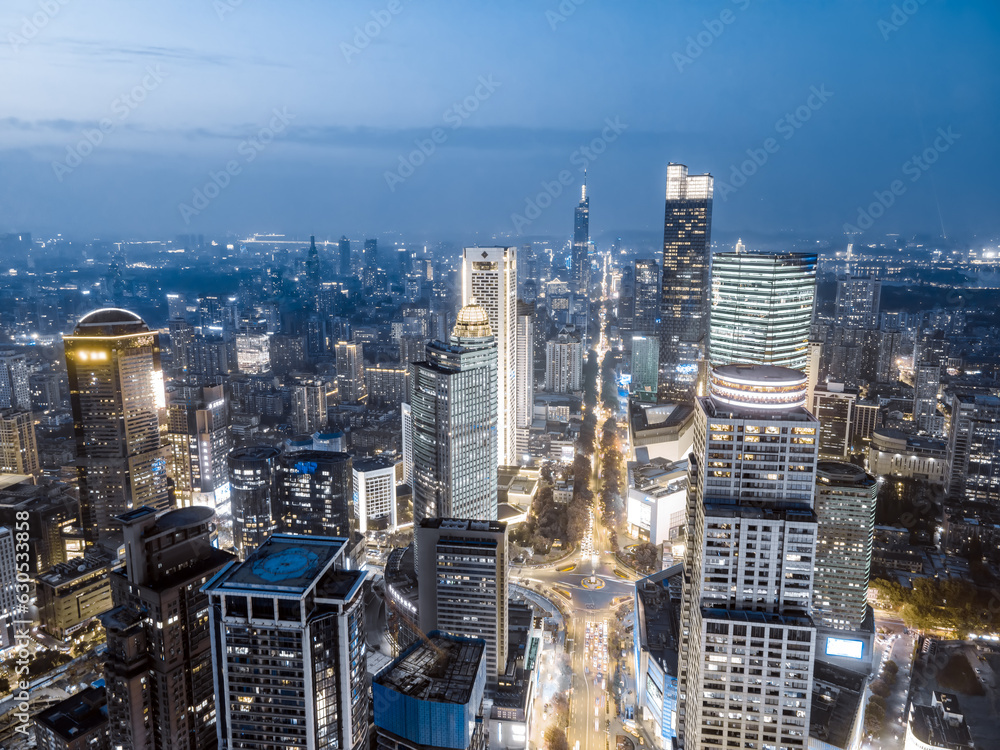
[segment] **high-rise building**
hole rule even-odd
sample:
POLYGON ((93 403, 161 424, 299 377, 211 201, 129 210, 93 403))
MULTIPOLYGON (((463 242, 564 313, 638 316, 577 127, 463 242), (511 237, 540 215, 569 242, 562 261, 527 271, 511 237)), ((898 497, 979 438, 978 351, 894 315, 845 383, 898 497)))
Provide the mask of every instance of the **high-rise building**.
POLYGON ((938 411, 938 394, 941 383, 941 367, 939 363, 920 362, 915 365, 914 400, 913 414, 915 422, 919 429, 933 435, 943 434, 944 417, 938 411))
POLYGON ((278 460, 275 467, 277 476, 275 501, 273 507, 278 530, 284 533, 349 538, 354 527, 352 458, 349 454, 329 451, 304 450, 291 452, 286 451, 278 460))
POLYGON ((364 276, 363 280, 365 289, 374 289, 376 280, 376 273, 378 269, 377 248, 377 239, 366 239, 363 246, 364 276))
POLYGON ((276 527, 274 510, 277 500, 277 478, 276 465, 281 451, 269 445, 256 445, 233 450, 228 457, 228 473, 231 490, 231 500, 233 519, 233 544, 241 559, 245 559, 273 533, 276 527))
MULTIPOLYGON (((184 387, 170 392, 167 410, 167 441, 171 450, 171 475, 174 481, 174 489, 178 506, 208 505, 216 511, 217 519, 227 538, 231 533, 232 518, 227 457, 233 446, 226 399, 223 385, 198 388, 184 387)), ((230 540, 226 538, 223 547, 229 546, 230 540)))
POLYGON ((0 351, 0 409, 15 409, 25 411, 32 409, 28 369, 25 355, 9 350, 0 351))
POLYGON ((363 347, 362 343, 350 341, 341 341, 336 344, 335 352, 336 356, 337 380, 340 403, 357 404, 365 403, 367 399, 363 347))
POLYGON ((766 253, 727 252, 714 254, 712 258, 709 357, 712 366, 732 364, 767 364, 806 370, 808 356, 808 344, 815 300, 817 255, 798 253, 776 254, 766 253))
POLYGON ((208 507, 197 506, 160 513, 144 506, 121 516, 125 537, 126 567, 110 574, 114 607, 100 616, 107 633, 107 653, 104 675, 107 689, 110 747, 155 750, 168 747, 195 750, 214 746, 216 711, 213 682, 213 666, 209 633, 208 598, 201 589, 233 556, 213 546, 214 512, 208 507))
POLYGON ((345 539, 274 535, 241 563, 228 566, 207 584, 214 666, 219 747, 234 750, 284 750, 290 747, 359 750, 368 746, 369 716, 364 611, 364 571, 346 570, 345 539))
POLYGON ((428 361, 412 364, 411 393, 414 522, 417 527, 424 518, 440 516, 478 518, 495 521, 497 513, 498 432, 496 414, 496 345, 487 311, 477 305, 466 305, 460 312, 449 344, 434 342, 427 347, 428 361))
POLYGON ((813 510, 819 421, 804 408, 807 386, 805 373, 776 366, 728 366, 713 369, 709 378, 710 396, 697 398, 694 444, 689 460, 688 529, 681 621, 682 635, 680 691, 684 700, 684 746, 698 748, 754 742, 757 747, 806 748, 809 738, 813 659, 817 632, 809 616, 813 594, 813 569, 818 524, 813 510))
POLYGON ((434 631, 428 634, 426 639, 413 643, 374 678, 372 688, 377 750, 485 750, 489 743, 489 716, 485 714, 483 705, 487 676, 484 641, 462 638, 434 631))
POLYGON ((292 424, 295 434, 310 434, 325 427, 327 420, 326 387, 321 381, 301 381, 292 386, 292 424))
POLYGON ((413 484, 413 464, 414 460, 413 451, 413 418, 412 407, 410 403, 404 402, 401 406, 402 440, 403 483, 412 486, 413 484))
POLYGON ((270 354, 271 349, 269 338, 265 331, 250 327, 235 335, 235 343, 237 366, 241 373, 247 375, 259 375, 268 373, 271 369, 270 354))
POLYGON ((633 279, 634 289, 632 301, 631 330, 637 333, 655 334, 659 331, 661 311, 661 280, 659 263, 652 259, 637 259, 634 263, 633 279))
POLYGON ((362 535, 368 531, 369 523, 378 524, 378 528, 395 529, 397 524, 396 464, 383 459, 364 459, 353 462, 353 507, 356 527, 362 535))
POLYGON ((948 455, 950 469, 949 494, 953 499, 974 502, 984 502, 1000 508, 1000 398, 991 394, 962 391, 955 391, 949 398, 951 410, 948 455))
POLYGON ((812 394, 811 411, 820 421, 819 449, 818 453, 821 458, 835 461, 846 460, 850 453, 853 441, 854 409, 858 394, 850 390, 846 390, 843 383, 828 382, 825 387, 817 387, 812 394))
POLYGON ((416 571, 419 594, 419 628, 425 633, 437 630, 464 637, 483 639, 486 643, 487 674, 493 676, 504 672, 507 663, 508 599, 507 525, 503 522, 452 518, 425 518, 416 528, 416 571))
POLYGON ((28 607, 19 600, 17 579, 19 568, 15 545, 14 527, 0 526, 0 651, 6 651, 18 644, 15 639, 15 625, 18 620, 22 625, 31 619, 28 615, 28 607))
POLYGON ((656 403, 657 399, 659 353, 660 341, 658 336, 654 333, 633 333, 630 340, 631 362, 631 377, 630 392, 641 401, 652 403, 656 403))
POLYGON ((338 242, 338 254, 339 274, 342 278, 351 275, 351 246, 350 241, 343 235, 338 242))
POLYGON ((81 523, 87 541, 96 542, 100 536, 117 529, 116 517, 134 508, 149 506, 159 510, 166 509, 170 501, 167 469, 171 452, 163 439, 160 417, 165 405, 158 333, 151 332, 139 315, 117 308, 108 308, 91 312, 80 319, 73 334, 64 337, 65 351, 78 456, 77 462, 80 488, 81 523))
POLYGON ((108 718, 106 689, 102 687, 89 687, 35 715, 35 746, 40 750, 108 750, 108 718))
POLYGON ((813 600, 814 604, 813 617, 827 628, 858 630, 866 618, 868 589, 873 549, 877 488, 877 480, 856 465, 835 461, 820 461, 817 465, 817 481, 815 511, 818 524, 813 600))
POLYGON ((581 191, 581 199, 574 211, 574 230, 571 261, 571 281, 576 292, 586 295, 589 285, 590 258, 589 253, 590 240, 589 229, 589 198, 585 179, 581 191))
POLYGON ((368 396, 368 403, 374 406, 398 406, 406 397, 409 374, 408 368, 404 365, 398 366, 374 365, 365 368, 365 377, 368 396))
POLYGON ((579 392, 582 387, 583 345, 578 335, 564 329, 557 338, 547 342, 546 351, 545 391, 555 393, 579 392))
POLYGON ((315 236, 310 236, 310 246, 308 250, 306 264, 306 274, 309 291, 314 298, 319 289, 321 281, 321 269, 318 251, 315 240, 315 236))
POLYGON ((519 301, 517 307, 517 319, 516 376, 515 439, 517 456, 522 459, 527 453, 533 416, 534 394, 534 350, 535 342, 534 329, 535 304, 519 301))
POLYGON ((488 314, 490 327, 495 338, 497 355, 497 444, 499 465, 512 465, 516 463, 515 427, 516 421, 516 325, 517 303, 516 290, 517 268, 516 247, 470 247, 463 250, 463 280, 462 305, 475 303, 485 309, 488 314))
POLYGON ((672 163, 667 166, 660 325, 661 343, 660 352, 662 381, 669 392, 691 392, 700 362, 705 356, 706 339, 708 334, 711 224, 713 197, 713 178, 709 174, 689 175, 686 165, 672 163))
POLYGON ((2 409, 0 413, 0 473, 38 475, 41 471, 34 421, 31 411, 20 411, 12 409, 2 409))
POLYGON ((881 281, 869 278, 849 276, 838 280, 836 300, 835 326, 846 328, 878 328, 881 288, 881 281))

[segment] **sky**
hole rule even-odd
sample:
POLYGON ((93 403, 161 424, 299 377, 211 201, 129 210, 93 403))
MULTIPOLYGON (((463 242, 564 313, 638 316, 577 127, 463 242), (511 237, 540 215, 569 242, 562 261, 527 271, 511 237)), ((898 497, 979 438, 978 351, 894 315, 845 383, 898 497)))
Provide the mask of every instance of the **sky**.
POLYGON ((568 236, 586 168, 594 238, 662 230, 665 165, 676 161, 715 176, 714 232, 774 236, 928 234, 981 243, 999 236, 1000 3, 985 1, 634 0, 441 1, 392 0, 7 0, 0 7, 0 232, 31 232, 38 236, 170 238, 179 233, 265 232, 358 238, 392 232, 481 240, 568 236))

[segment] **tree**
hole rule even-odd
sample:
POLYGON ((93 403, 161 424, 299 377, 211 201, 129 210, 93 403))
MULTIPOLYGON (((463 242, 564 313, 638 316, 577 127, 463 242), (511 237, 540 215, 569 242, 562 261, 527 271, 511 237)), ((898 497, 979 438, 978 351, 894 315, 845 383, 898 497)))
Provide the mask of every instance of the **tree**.
POLYGON ((890 692, 890 686, 886 680, 880 677, 872 682, 870 686, 870 689, 873 695, 883 698, 887 697, 890 692))
POLYGON ((544 741, 546 750, 569 750, 569 745, 564 730, 551 724, 545 731, 544 736, 544 741))
POLYGON ((633 551, 633 556, 636 569, 641 572, 651 572, 659 568, 660 555, 658 546, 646 542, 636 545, 633 551))
POLYGON ((885 718, 885 711, 884 704, 880 703, 876 703, 876 698, 873 697, 869 702, 865 712, 864 723, 864 727, 865 731, 875 737, 879 736, 882 730, 885 718))
POLYGON ((553 714, 553 721, 558 728, 565 728, 569 723, 569 704, 567 696, 561 692, 553 696, 551 703, 553 714))

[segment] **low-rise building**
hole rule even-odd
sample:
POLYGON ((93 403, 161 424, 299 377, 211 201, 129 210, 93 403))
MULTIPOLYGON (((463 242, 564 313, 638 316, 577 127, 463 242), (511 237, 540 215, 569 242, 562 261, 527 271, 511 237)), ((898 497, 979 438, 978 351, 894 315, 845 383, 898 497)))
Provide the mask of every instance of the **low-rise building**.
POLYGON ((810 715, 809 750, 859 750, 864 736, 864 713, 866 678, 864 674, 817 660, 813 667, 813 689, 810 715))
POLYGON ((946 441, 909 434, 897 429, 882 427, 873 431, 868 451, 868 471, 878 477, 892 476, 917 479, 944 486, 949 480, 948 448, 946 441))
POLYGON ((685 459, 693 444, 695 410, 693 406, 685 403, 641 404, 635 401, 630 401, 629 428, 632 454, 629 459, 645 464, 654 458, 662 458, 674 462, 685 459))
POLYGON ((109 576, 115 565, 110 555, 100 549, 90 552, 85 558, 72 560, 55 566, 36 580, 37 601, 42 628, 50 635, 62 640, 83 627, 93 619, 113 607, 109 576))
POLYGON ((626 508, 626 518, 629 534, 634 537, 658 545, 676 538, 681 528, 685 525, 688 481, 687 477, 688 467, 687 461, 671 462, 662 458, 654 458, 649 463, 629 462, 628 467, 628 488, 626 508))
POLYGON ((45 710, 35 716, 35 739, 38 750, 109 750, 107 697, 104 687, 89 687, 45 710))
POLYGON ((905 750, 972 750, 974 746, 970 730, 959 707, 957 696, 952 694, 934 691, 932 695, 931 705, 911 705, 905 740, 905 750))

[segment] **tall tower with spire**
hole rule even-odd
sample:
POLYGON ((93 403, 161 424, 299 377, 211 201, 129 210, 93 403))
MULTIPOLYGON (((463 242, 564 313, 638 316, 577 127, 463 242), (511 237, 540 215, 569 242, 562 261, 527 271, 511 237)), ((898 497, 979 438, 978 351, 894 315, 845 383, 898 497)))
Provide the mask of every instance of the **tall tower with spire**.
POLYGON ((572 283, 577 291, 586 293, 589 282, 589 198, 587 194, 587 181, 585 173, 580 202, 574 211, 574 236, 573 240, 571 264, 572 283))

